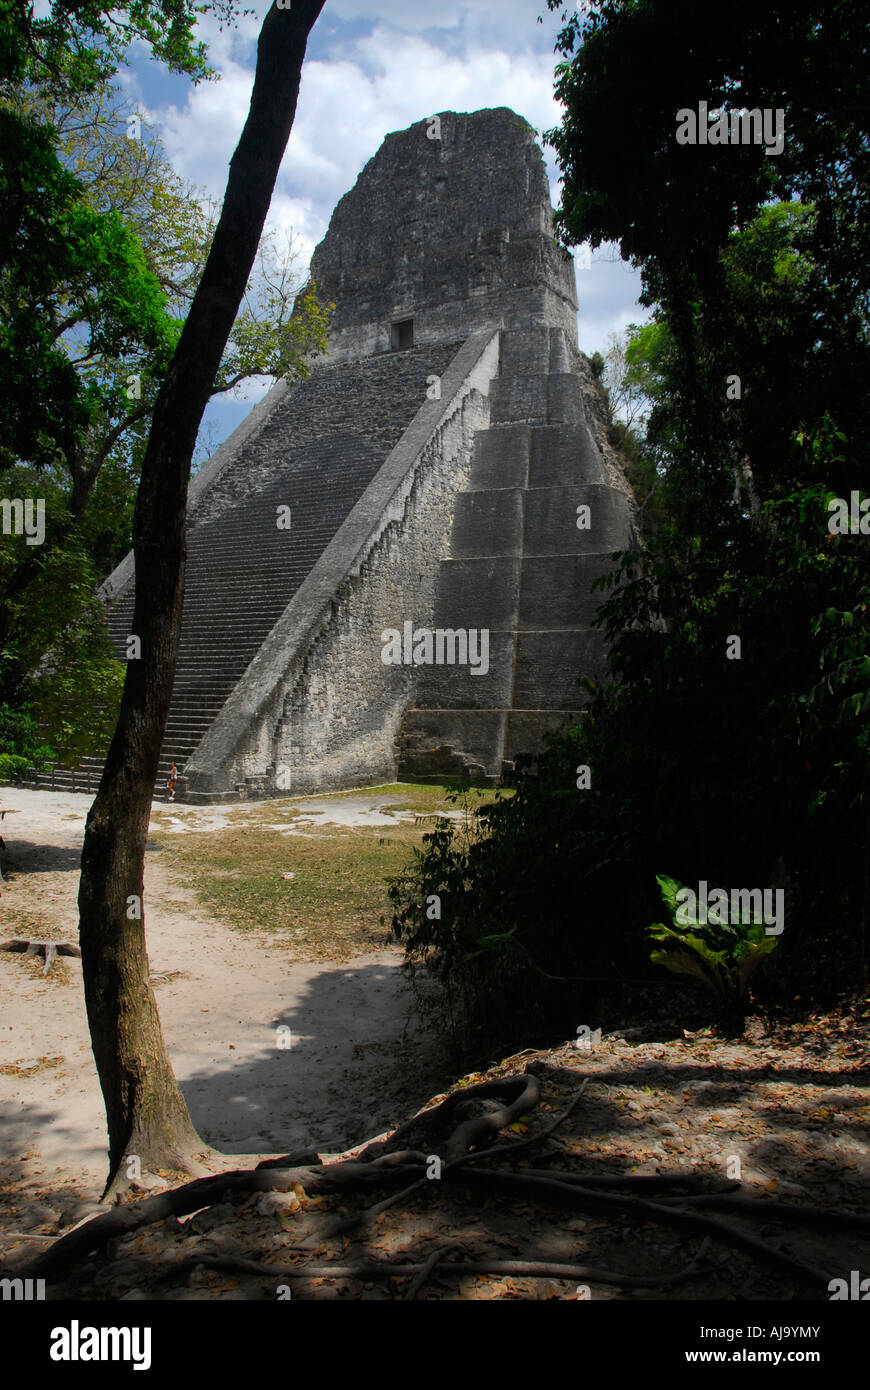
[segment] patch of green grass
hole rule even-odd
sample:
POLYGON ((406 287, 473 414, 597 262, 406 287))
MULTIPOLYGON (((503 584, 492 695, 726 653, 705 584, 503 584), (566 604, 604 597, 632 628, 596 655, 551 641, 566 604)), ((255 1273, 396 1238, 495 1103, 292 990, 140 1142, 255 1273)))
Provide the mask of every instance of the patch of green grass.
MULTIPOLYGON (((434 822, 395 821, 388 827, 347 827, 318 823, 300 825, 298 835, 268 827, 305 814, 307 797, 238 806, 234 826, 211 832, 165 834, 161 841, 169 869, 195 891, 201 902, 219 918, 239 930, 269 932, 298 960, 343 962, 388 944, 391 908, 387 898, 385 879, 399 873, 434 822)), ((396 794, 400 801, 386 809, 429 817, 459 809, 440 786, 402 784, 331 794, 340 798, 396 794)), ((472 795, 471 805, 494 799, 494 792, 472 795)))
POLYGON ((393 783, 327 792, 316 793, 291 799, 302 808, 310 800, 355 798, 363 796, 380 797, 388 794, 402 796, 414 801, 421 797, 432 799, 445 803, 445 788, 438 784, 393 783))

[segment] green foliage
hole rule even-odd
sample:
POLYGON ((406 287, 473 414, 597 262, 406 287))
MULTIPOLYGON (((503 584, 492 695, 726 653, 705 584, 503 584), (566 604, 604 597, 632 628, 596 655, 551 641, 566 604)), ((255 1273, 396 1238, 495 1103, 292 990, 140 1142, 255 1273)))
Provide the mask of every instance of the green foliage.
MULTIPOLYGON (((598 621, 610 648, 610 681, 590 695, 580 724, 558 739, 512 800, 479 816, 472 844, 445 825, 408 872, 398 915, 417 934, 404 938, 414 963, 461 992, 465 1027, 517 1043, 572 1036, 578 1019, 613 1006, 623 1019, 652 985, 647 929, 659 910, 652 887, 662 863, 672 864, 680 882, 787 884, 786 927, 777 949, 777 970, 752 981, 758 998, 770 1007, 835 998, 867 974, 866 924, 870 919, 870 754, 868 747, 870 553, 863 537, 828 535, 827 503, 870 477, 866 424, 870 409, 870 151, 858 93, 870 77, 861 5, 847 0, 833 12, 819 0, 736 1, 712 25, 694 0, 601 0, 588 18, 567 15, 556 85, 566 113, 554 140, 565 181, 560 224, 569 243, 616 241, 640 269, 653 321, 631 330, 605 377, 613 403, 621 389, 636 414, 616 421, 610 437, 626 452, 642 511, 646 546, 618 557, 606 581, 598 621), (675 111, 701 97, 713 107, 783 107, 787 143, 782 157, 765 157, 757 147, 681 147, 674 142, 675 111), (422 903, 448 881, 443 921, 425 924, 422 903), (592 768, 592 788, 577 790, 574 773, 580 763, 592 768), (742 641, 739 661, 725 655, 734 634, 742 641)), ((662 941, 708 980, 711 1019, 769 945, 692 933, 699 945, 662 941)))
POLYGON ((52 0, 39 18, 30 4, 8 4, 0 12, 0 83, 26 81, 39 85, 49 84, 60 96, 92 91, 124 62, 130 46, 137 42, 146 44, 154 58, 166 64, 170 71, 188 74, 195 82, 215 75, 207 65, 205 44, 194 40, 194 28, 198 14, 209 12, 218 16, 222 24, 232 22, 239 8, 228 0, 215 0, 201 5, 192 0, 138 0, 117 6, 94 0, 52 0))
MULTIPOLYGON (((0 494, 41 499, 46 505, 45 543, 33 549, 16 537, 0 537, 0 698, 42 720, 57 757, 73 759, 104 746, 116 712, 123 669, 111 654, 94 588, 127 551, 140 461, 153 408, 209 251, 216 215, 213 205, 175 174, 147 123, 142 120, 139 139, 127 139, 127 108, 110 80, 131 41, 145 42, 159 60, 197 80, 210 76, 203 46, 192 39, 196 15, 209 10, 229 22, 236 10, 233 4, 192 5, 185 0, 142 0, 117 10, 82 0, 71 6, 55 1, 38 21, 25 5, 0 20, 0 163, 0 494)), ((216 393, 231 391, 252 375, 306 376, 309 357, 324 349, 329 306, 320 306, 313 284, 298 296, 292 245, 278 251, 267 237, 214 387, 216 393)))
POLYGON ((427 976, 435 977, 441 989, 434 995, 421 988, 417 996, 422 1011, 450 1030, 456 1042, 472 1030, 472 1015, 478 1013, 473 1025, 479 1033, 498 1025, 500 1009, 486 1010, 481 992, 483 981, 496 988, 511 977, 514 964, 513 940, 515 925, 500 932, 491 930, 505 909, 489 867, 487 831, 496 833, 503 799, 480 805, 484 794, 455 783, 446 793, 448 801, 461 807, 460 819, 436 816, 434 828, 423 836, 423 849, 413 849, 412 863, 400 874, 389 880, 388 897, 397 909, 392 918, 393 936, 404 943, 406 971, 416 983, 427 976), (484 880, 489 891, 482 890, 484 880))
MULTIPOLYGON (((558 44, 564 60, 556 69, 556 93, 566 108, 561 126, 551 132, 565 180, 560 225, 573 241, 619 241, 624 256, 641 263, 651 302, 661 299, 662 284, 707 285, 719 250, 735 226, 745 226, 768 201, 799 202, 819 209, 816 242, 833 273, 827 283, 828 302, 843 308, 850 320, 862 302, 853 292, 863 282, 870 257, 870 227, 866 216, 869 154, 863 98, 869 74, 864 0, 841 0, 833 9, 823 0, 733 0, 712 25, 694 0, 603 0, 591 22, 569 11, 558 44), (680 146, 674 138, 676 110, 703 98, 712 109, 784 108, 786 143, 781 156, 766 156, 760 146, 680 146)), ((565 0, 548 0, 549 9, 562 10, 565 0)))
POLYGON ((51 742, 55 760, 75 765, 83 755, 106 746, 117 719, 125 672, 124 664, 115 659, 106 627, 103 605, 95 595, 95 572, 82 551, 57 549, 46 560, 38 581, 28 595, 29 609, 35 620, 24 627, 28 646, 17 653, 27 674, 21 686, 21 695, 51 742))
POLYGON ((94 463, 89 450, 94 433, 103 428, 113 432, 137 408, 125 393, 129 373, 154 376, 166 370, 179 329, 166 312, 164 296, 156 277, 147 269, 141 244, 113 212, 100 213, 83 204, 58 160, 46 175, 59 189, 46 227, 43 209, 28 208, 19 225, 0 277, 0 403, 0 463, 6 466, 21 461, 40 467, 63 461, 76 479, 94 463))
POLYGON ((639 933, 653 911, 655 899, 634 896, 633 866, 624 823, 615 804, 611 817, 595 781, 591 790, 580 792, 576 786, 576 765, 590 761, 592 727, 587 723, 556 741, 531 774, 521 779, 514 795, 476 793, 482 804, 465 807, 461 821, 440 820, 404 874, 392 882, 390 896, 395 905, 394 933, 404 943, 407 968, 420 984, 421 999, 463 1050, 542 1043, 550 1036, 574 1035, 578 1020, 590 1016, 604 996, 619 997, 626 981, 653 979, 639 933), (430 896, 439 896, 442 917, 429 917, 430 896))
POLYGON ((662 445, 647 428, 650 411, 658 406, 660 419, 663 400, 663 363, 667 356, 669 341, 666 324, 657 321, 641 326, 632 324, 620 334, 611 334, 607 355, 603 360, 603 377, 613 418, 608 438, 621 455, 627 476, 638 503, 638 522, 646 533, 654 534, 666 525, 667 515, 661 504, 660 490, 664 478, 662 445))
MULTIPOLYGON (((24 537, 0 536, 0 588, 7 596, 8 625, 0 656, 0 691, 8 703, 22 708, 42 729, 38 742, 55 761, 74 761, 104 745, 116 719, 125 667, 115 659, 107 633, 103 604, 95 597, 99 576, 93 557, 104 545, 114 561, 119 528, 124 535, 123 517, 128 495, 126 480, 119 482, 111 468, 97 486, 94 504, 79 527, 66 533, 53 547, 27 547, 24 537), (32 566, 30 581, 15 591, 15 579, 32 566), (117 510, 116 490, 120 485, 122 508, 117 510)), ((18 467, 5 474, 5 486, 13 495, 37 497, 44 503, 47 525, 58 526, 68 511, 65 485, 48 474, 37 477, 33 471, 18 467)), ((30 736, 20 755, 33 757, 30 736)))
POLYGON ((691 925, 679 923, 677 896, 682 886, 675 880, 663 875, 656 875, 670 918, 670 924, 656 923, 647 928, 647 936, 663 945, 650 953, 651 962, 664 966, 672 973, 697 979, 714 993, 723 1009, 729 1013, 738 1009, 744 1002, 750 978, 766 956, 776 948, 778 938, 765 934, 765 925, 742 918, 737 922, 712 923, 709 919, 691 925))
POLYGON ((216 392, 228 390, 248 377, 262 375, 294 379, 308 377, 310 356, 326 350, 328 321, 335 305, 319 303, 315 282, 310 281, 296 297, 290 276, 291 254, 282 259, 276 255, 273 246, 267 241, 260 249, 260 279, 246 306, 237 317, 215 387, 216 392))
POLYGON ((18 781, 25 777, 32 766, 41 766, 53 756, 53 751, 41 738, 37 721, 28 708, 12 708, 3 702, 0 706, 0 781, 18 781))

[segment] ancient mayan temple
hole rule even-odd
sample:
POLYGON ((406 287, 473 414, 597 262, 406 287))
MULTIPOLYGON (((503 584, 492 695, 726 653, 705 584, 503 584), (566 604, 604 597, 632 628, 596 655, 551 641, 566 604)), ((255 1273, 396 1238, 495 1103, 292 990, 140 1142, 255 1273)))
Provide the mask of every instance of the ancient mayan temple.
MULTIPOLYGON (((547 178, 532 128, 503 108, 440 116, 389 135, 338 205, 311 265, 320 296, 335 302, 328 352, 303 384, 275 386, 191 484, 188 576, 177 676, 161 766, 180 768, 180 799, 213 800, 465 775, 490 785, 510 771, 518 756, 540 750, 544 732, 576 716, 584 698, 577 678, 602 672, 602 640, 589 626, 599 599, 589 589, 615 550, 633 544, 630 490, 606 441, 602 397, 577 346, 575 277, 570 257, 554 242, 547 178)), ((120 656, 132 613, 133 564, 130 556, 103 586, 120 656)))

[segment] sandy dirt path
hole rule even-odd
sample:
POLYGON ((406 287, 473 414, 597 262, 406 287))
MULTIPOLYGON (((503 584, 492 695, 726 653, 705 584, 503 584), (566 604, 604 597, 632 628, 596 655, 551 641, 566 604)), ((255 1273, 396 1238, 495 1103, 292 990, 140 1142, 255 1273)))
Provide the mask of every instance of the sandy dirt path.
MULTIPOLYGON (((399 972, 400 952, 389 949, 361 956, 345 967, 292 963, 272 938, 234 931, 199 907, 192 891, 170 878, 157 851, 146 853, 145 893, 149 958, 166 1041, 196 1127, 207 1144, 231 1154, 276 1154, 302 1147, 337 1153, 392 1126, 429 1097, 445 1078, 443 1063, 411 1019, 409 992, 399 972)), ((83 1198, 97 1195, 106 1175, 105 1121, 85 1015, 80 960, 59 957, 45 978, 41 959, 0 952, 0 1155, 5 1183, 25 1184, 34 1193, 72 1182, 83 1198)), ((4 821, 4 870, 9 878, 0 901, 0 939, 19 936, 77 941, 78 865, 89 795, 3 789, 2 804, 20 809, 4 821), (26 930, 7 910, 27 911, 26 930)), ((212 826, 215 810, 183 807, 183 823, 212 826)), ((346 821, 349 808, 337 801, 335 813, 346 821)), ((27 1224, 19 1207, 16 1229, 27 1224)), ((368 814, 364 797, 359 814, 368 814)))

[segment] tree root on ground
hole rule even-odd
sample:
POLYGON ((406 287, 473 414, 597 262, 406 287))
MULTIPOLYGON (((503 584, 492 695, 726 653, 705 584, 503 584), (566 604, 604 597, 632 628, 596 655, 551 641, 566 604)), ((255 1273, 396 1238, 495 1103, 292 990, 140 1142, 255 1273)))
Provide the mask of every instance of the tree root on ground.
POLYGON ((58 1238, 48 1250, 41 1252, 25 1269, 15 1271, 19 1277, 52 1277, 67 1268, 77 1260, 103 1248, 111 1241, 171 1216, 187 1215, 216 1204, 232 1194, 291 1190, 296 1182, 308 1192, 325 1192, 350 1186, 370 1186, 406 1179, 410 1172, 419 1173, 419 1166, 354 1163, 291 1169, 232 1171, 193 1182, 139 1201, 115 1207, 58 1238))
POLYGON ((67 942, 49 942, 32 939, 12 939, 0 944, 0 951, 18 953, 22 953, 26 955, 42 955, 45 960, 43 975, 47 975, 56 956, 81 957, 81 950, 77 945, 67 942))
MULTIPOLYGON (((694 1210, 665 1205, 634 1197, 589 1190, 579 1185, 559 1180, 550 1174, 543 1178, 532 1178, 523 1172, 509 1173, 498 1170, 463 1169, 456 1175, 462 1182, 485 1190, 487 1196, 491 1196, 493 1187, 531 1201, 550 1201, 580 1210, 601 1213, 613 1212, 646 1221, 707 1233, 729 1245, 750 1253, 769 1264, 773 1264, 827 1289, 831 1275, 772 1245, 713 1217, 706 1217, 694 1210)), ((745 1209, 740 1216, 749 1214, 745 1209)))
MULTIPOLYGON (((718 1192, 706 1191, 684 1197, 668 1196, 661 1198, 661 1202, 669 1204, 684 1201, 692 1204, 693 1208, 703 1207, 732 1212, 739 1216, 766 1217, 775 1222, 817 1227, 835 1226, 852 1231, 870 1232, 870 1216, 810 1205, 791 1203, 760 1198, 728 1195, 729 1188, 718 1192)), ((741 1185, 735 1182, 730 1190, 736 1191, 741 1185)))
MULTIPOLYGON (((615 1192, 626 1191, 641 1195, 655 1193, 668 1194, 674 1187, 686 1190, 672 1196, 664 1195, 659 1199, 664 1202, 688 1202, 703 1205, 708 1197, 718 1199, 741 1190, 740 1182, 722 1179, 718 1187, 711 1186, 716 1180, 677 1171, 671 1174, 638 1175, 634 1174, 589 1174, 561 1170, 520 1168, 519 1172, 534 1177, 545 1179, 553 1178, 591 1189, 602 1188, 615 1192)), ((755 1208, 758 1204, 754 1199, 746 1199, 755 1208)), ((778 1211, 781 1204, 771 1203, 778 1211)))
POLYGON ((437 1270, 439 1277, 458 1275, 494 1275, 519 1278, 544 1278, 606 1284, 629 1289, 646 1289, 679 1284, 695 1276, 710 1243, 707 1238, 689 1264, 670 1274, 632 1275, 591 1266, 542 1260, 452 1260, 456 1247, 446 1246, 434 1251, 424 1263, 361 1262, 341 1265, 265 1265, 237 1255, 195 1254, 174 1262, 169 1269, 157 1273, 147 1281, 151 1284, 175 1279, 178 1274, 204 1268, 221 1272, 253 1275, 276 1284, 289 1279, 412 1279, 402 1298, 410 1299, 416 1296, 426 1279, 437 1270))
MULTIPOLYGON (((479 1200, 502 1194, 542 1206, 560 1206, 683 1230, 713 1240, 737 1249, 826 1293, 830 1275, 798 1257, 699 1209, 703 1205, 747 1219, 870 1230, 870 1219, 841 1212, 732 1195, 741 1188, 739 1182, 713 1185, 696 1174, 610 1175, 492 1166, 493 1159, 509 1161, 548 1138, 580 1101, 586 1082, 563 1111, 533 1136, 484 1148, 497 1132, 534 1108, 539 1097, 537 1080, 528 1072, 457 1090, 442 1103, 418 1114, 385 1141, 372 1142, 355 1157, 326 1164, 309 1152, 261 1162, 257 1168, 213 1175, 136 1202, 118 1206, 63 1235, 16 1272, 17 1277, 53 1277, 118 1238, 155 1222, 200 1211, 235 1194, 290 1190, 299 1183, 308 1195, 395 1186, 400 1190, 300 1241, 299 1251, 370 1222, 383 1211, 411 1198, 424 1187, 438 1191, 445 1180, 465 1187, 479 1200), (420 1125, 440 1127, 453 1122, 438 1155, 394 1146, 420 1125), (440 1181, 427 1180, 432 1157, 441 1160, 440 1181), (479 1106, 485 1113, 466 1115, 479 1106)), ((435 1268, 465 1274, 492 1273, 588 1280, 631 1288, 650 1288, 677 1282, 695 1272, 701 1253, 677 1276, 628 1276, 586 1267, 538 1261, 454 1261, 448 1243, 423 1264, 374 1264, 270 1266, 232 1256, 192 1256, 189 1264, 229 1269, 225 1261, 235 1259, 234 1269, 273 1278, 410 1278, 424 1282, 435 1268)), ((187 1259, 172 1265, 169 1275, 188 1265, 187 1259)))

